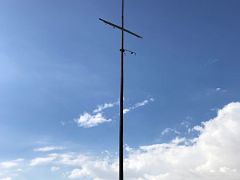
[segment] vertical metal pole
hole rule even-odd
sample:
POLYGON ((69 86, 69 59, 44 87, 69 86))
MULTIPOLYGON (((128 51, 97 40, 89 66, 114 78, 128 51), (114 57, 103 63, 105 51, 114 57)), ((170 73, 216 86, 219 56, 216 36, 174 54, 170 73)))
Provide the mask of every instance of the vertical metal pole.
POLYGON ((122 32, 121 39, 121 67, 120 74, 121 72, 120 79, 121 77, 120 84, 120 118, 119 135, 119 180, 123 180, 124 179, 123 166, 123 96, 124 78, 124 0, 122 0, 122 29, 121 34, 122 32))

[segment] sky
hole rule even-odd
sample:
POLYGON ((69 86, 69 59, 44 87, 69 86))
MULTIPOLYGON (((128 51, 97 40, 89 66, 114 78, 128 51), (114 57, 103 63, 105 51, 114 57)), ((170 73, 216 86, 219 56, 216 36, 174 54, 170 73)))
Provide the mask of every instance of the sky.
MULTIPOLYGON (((120 32, 99 21, 99 17, 120 25, 121 17, 121 1, 97 0, 20 0, 0 0, 0 161, 0 180, 61 180, 70 179, 93 180, 112 180, 118 178, 118 149, 120 62, 120 32)), ((181 1, 175 0, 131 1, 125 0, 125 24, 126 28, 141 35, 144 39, 138 39, 126 33, 125 48, 137 53, 134 55, 125 53, 124 122, 125 178, 129 180, 180 180, 184 179, 203 180, 240 180, 240 159, 235 155, 239 153, 240 133, 240 97, 239 72, 240 23, 240 2, 236 0, 205 0, 199 1, 185 0, 181 1)))

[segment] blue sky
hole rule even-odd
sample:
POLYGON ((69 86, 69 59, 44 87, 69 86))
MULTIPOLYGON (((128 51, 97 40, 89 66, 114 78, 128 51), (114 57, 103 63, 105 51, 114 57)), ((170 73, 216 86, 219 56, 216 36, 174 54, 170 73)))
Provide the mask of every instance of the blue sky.
MULTIPOLYGON (((98 17, 120 24, 121 1, 92 0, 88 1, 66 0, 38 1, 20 0, 1 0, 0 5, 0 113, 0 162, 6 162, 11 161, 24 162, 24 168, 28 169, 26 161, 30 161, 35 158, 44 156, 43 152, 50 151, 34 151, 34 149, 44 147, 55 147, 51 151, 75 152, 100 156, 106 151, 114 155, 118 148, 118 100, 119 96, 120 32, 99 22, 98 17), (95 123, 91 127, 81 126, 80 118, 84 121, 90 121, 94 119, 100 123, 95 123), (109 108, 96 112, 92 111, 104 106, 109 108)), ((137 52, 137 56, 126 54, 125 58, 125 108, 130 110, 125 116, 125 142, 129 147, 136 148, 143 146, 162 143, 167 143, 176 136, 182 136, 191 138, 197 134, 188 134, 188 129, 217 116, 217 110, 232 102, 238 102, 240 89, 239 83, 240 71, 239 53, 240 37, 239 10, 240 2, 232 0, 192 1, 188 0, 180 1, 175 0, 169 1, 126 1, 126 27, 144 37, 141 41, 126 34, 126 48, 137 52)), ((23 179, 30 179, 38 175, 40 179, 65 179, 71 175, 61 175, 72 170, 69 166, 55 172, 48 171, 49 165, 34 169, 21 171, 17 177, 8 172, 0 173, 0 178, 23 179)), ((89 176, 85 179, 95 179, 89 176)))

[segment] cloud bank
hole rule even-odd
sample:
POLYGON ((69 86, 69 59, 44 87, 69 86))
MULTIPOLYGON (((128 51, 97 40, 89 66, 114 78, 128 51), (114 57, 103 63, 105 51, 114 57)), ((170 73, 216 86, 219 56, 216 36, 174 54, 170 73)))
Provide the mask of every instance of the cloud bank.
MULTIPOLYGON (((192 127, 192 131, 198 134, 195 138, 177 137, 168 143, 155 144, 142 146, 134 149, 126 146, 126 156, 124 160, 125 166, 125 179, 130 180, 211 180, 240 180, 240 158, 238 154, 240 151, 240 103, 236 103, 229 104, 219 111, 216 117, 197 126, 192 127)), ((58 168, 52 168, 52 173, 59 173, 64 174, 64 177, 70 179, 95 180, 112 180, 118 178, 118 158, 114 155, 109 154, 101 157, 93 155, 78 153, 67 153, 54 153, 39 157, 34 158, 28 162, 28 166, 35 168, 39 166, 44 166, 49 167, 50 171, 53 166, 58 168), (68 171, 64 170, 64 167, 68 167, 68 171)), ((5 167, 14 168, 15 166, 10 163, 0 163, 3 169, 5 167)))
MULTIPOLYGON (((199 132, 199 136, 193 139, 179 138, 174 139, 170 143, 142 146, 136 149, 130 149, 126 158, 125 159, 125 175, 126 179, 133 180, 181 180, 185 179, 202 180, 240 180, 240 156, 237 155, 240 151, 240 103, 230 103, 222 109, 218 111, 218 116, 192 129, 199 132)), ((108 158, 100 160, 90 158, 86 162, 82 163, 79 167, 72 170, 68 177, 72 179, 77 178, 89 178, 94 180, 98 180, 102 179, 107 180, 117 179, 117 159, 113 160, 108 158)))

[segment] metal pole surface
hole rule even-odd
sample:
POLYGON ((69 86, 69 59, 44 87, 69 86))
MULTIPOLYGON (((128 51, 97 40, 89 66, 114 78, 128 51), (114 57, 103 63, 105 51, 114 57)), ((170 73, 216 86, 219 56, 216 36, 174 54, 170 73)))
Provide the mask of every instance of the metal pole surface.
POLYGON ((122 23, 121 40, 121 65, 120 74, 121 72, 120 79, 121 77, 120 82, 120 118, 119 135, 119 180, 123 180, 124 179, 123 164, 123 124, 124 126, 123 117, 123 100, 124 92, 123 94, 124 86, 124 0, 122 0, 122 23))

